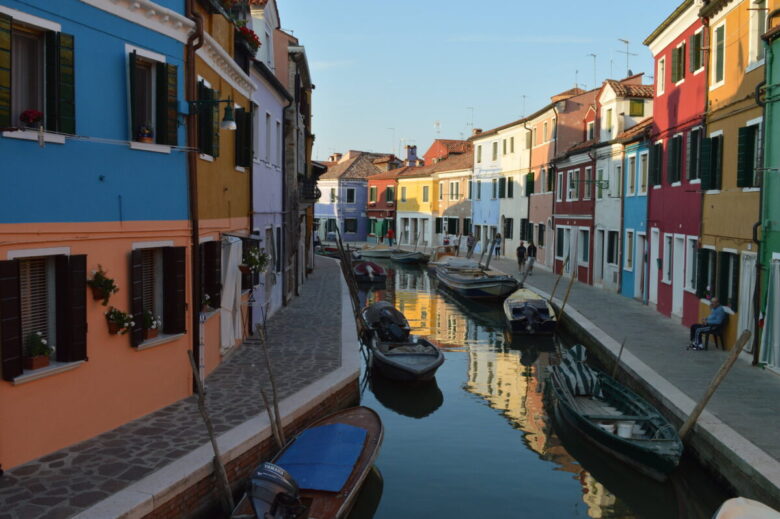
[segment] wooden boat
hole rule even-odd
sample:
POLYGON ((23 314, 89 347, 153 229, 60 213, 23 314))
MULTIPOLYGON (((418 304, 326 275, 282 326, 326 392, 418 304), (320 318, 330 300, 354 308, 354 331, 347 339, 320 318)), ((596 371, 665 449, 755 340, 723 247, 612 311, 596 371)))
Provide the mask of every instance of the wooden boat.
POLYGON ((306 517, 312 519, 341 518, 346 517, 353 505, 363 482, 371 470, 383 440, 383 425, 377 413, 369 408, 361 406, 343 410, 321 419, 292 439, 271 461, 260 464, 252 474, 250 488, 235 508, 231 517, 235 519, 280 519, 306 517))
POLYGON ((750 499, 742 497, 735 497, 725 501, 716 512, 712 519, 780 519, 780 512, 777 511, 760 502, 750 499))
MULTIPOLYGON (((315 253, 323 256, 336 258, 340 258, 340 253, 337 247, 320 247, 315 249, 315 253)), ((351 255, 353 259, 360 259, 361 257, 359 250, 351 250, 351 255)))
POLYGON ((358 283, 384 283, 387 277, 387 272, 382 266, 370 261, 361 261, 353 264, 353 271, 355 279, 358 283))
POLYGON ((505 298, 519 287, 518 281, 513 277, 498 270, 468 267, 466 266, 438 265, 435 270, 436 276, 441 285, 464 297, 472 299, 480 299, 501 300, 505 298))
POLYGON ((400 251, 395 252, 390 255, 391 260, 399 263, 408 264, 414 264, 427 263, 429 260, 429 255, 419 251, 402 251, 398 250, 400 251))
POLYGON ((658 481, 663 481, 677 465, 683 449, 683 445, 675 429, 657 409, 627 388, 604 373, 585 365, 585 347, 578 344, 565 353, 560 365, 551 367, 546 389, 557 420, 574 428, 584 437, 600 449, 658 481))
POLYGON ((557 325, 556 314, 551 304, 531 289, 520 288, 509 296, 503 303, 504 314, 509 328, 512 333, 524 333, 533 334, 552 333, 557 325))
POLYGON ((384 244, 377 244, 371 247, 365 247, 359 251, 362 257, 367 258, 390 258, 393 253, 400 252, 400 249, 393 249, 384 244))
POLYGON ((459 257, 450 255, 434 255, 435 259, 436 260, 430 259, 427 265, 428 271, 435 274, 436 267, 445 266, 452 268, 457 268, 472 269, 479 268, 479 263, 475 260, 463 257, 459 257))
POLYGON ((411 336, 408 322, 404 316, 387 301, 379 301, 365 308, 361 315, 368 331, 364 340, 371 354, 371 365, 388 378, 401 381, 423 381, 432 379, 444 360, 444 356, 437 346, 422 338, 411 336))

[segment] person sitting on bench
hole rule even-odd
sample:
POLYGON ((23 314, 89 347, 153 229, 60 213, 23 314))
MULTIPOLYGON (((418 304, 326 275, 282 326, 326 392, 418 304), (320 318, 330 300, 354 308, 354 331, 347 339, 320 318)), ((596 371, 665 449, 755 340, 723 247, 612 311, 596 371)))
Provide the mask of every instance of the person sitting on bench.
POLYGON ((701 341, 701 337, 702 333, 708 332, 712 331, 723 324, 726 318, 725 309, 721 306, 717 297, 711 298, 711 313, 703 320, 701 324, 693 324, 690 328, 690 344, 688 349, 697 350, 701 350, 704 348, 701 341))

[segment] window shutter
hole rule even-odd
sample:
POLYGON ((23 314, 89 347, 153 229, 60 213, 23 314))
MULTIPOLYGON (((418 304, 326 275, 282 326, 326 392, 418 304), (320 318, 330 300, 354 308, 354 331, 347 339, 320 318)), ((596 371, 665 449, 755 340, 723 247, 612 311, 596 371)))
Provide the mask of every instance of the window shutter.
POLYGON ((728 302, 729 305, 734 312, 738 312, 739 287, 740 271, 739 256, 734 254, 728 254, 733 265, 733 275, 731 281, 731 297, 728 302))
POLYGON ((129 106, 130 112, 129 116, 130 122, 130 139, 135 140, 138 129, 142 123, 137 120, 135 106, 136 101, 135 97, 135 93, 137 89, 136 82, 136 60, 137 56, 135 50, 129 54, 128 60, 129 66, 128 72, 129 82, 129 89, 128 93, 129 99, 129 106))
POLYGON ((21 316, 19 278, 19 266, 17 261, 13 260, 0 261, 0 369, 4 380, 11 381, 23 372, 21 325, 21 316))
POLYGON ((755 126, 739 127, 737 178, 737 187, 751 187, 753 183, 754 163, 754 146, 755 126))
POLYGON ((676 48, 672 50, 671 58, 672 58, 671 68, 672 70, 672 83, 676 83, 678 80, 678 74, 677 76, 678 68, 678 49, 676 48))
POLYGON ((143 318, 143 259, 142 250, 137 249, 130 252, 130 281, 131 285, 130 296, 130 313, 132 318, 135 323, 130 332, 131 345, 135 347, 139 346, 144 339, 143 318))
POLYGON ((75 86, 74 39, 72 35, 50 31, 45 34, 46 72, 46 130, 75 134, 75 86))
POLYGON ((686 170, 686 178, 691 179, 692 177, 694 164, 693 163, 691 153, 693 136, 694 132, 692 131, 687 134, 686 145, 686 154, 685 158, 686 170))
POLYGON ((721 189, 722 185, 723 145, 724 141, 722 135, 713 139, 713 159, 712 163, 713 173, 713 189, 721 189))
POLYGON ((501 178, 499 179, 499 183, 498 192, 499 190, 498 198, 505 198, 506 192, 506 178, 501 178))
POLYGON ((253 122, 252 109, 248 110, 245 110, 243 115, 244 121, 243 146, 244 167, 251 167, 253 158, 253 122))
POLYGON ((679 78, 677 78, 681 80, 685 77, 686 63, 686 44, 684 41, 679 49, 679 78))
POLYGON ((507 198, 513 198, 514 190, 514 182, 513 177, 508 177, 507 182, 507 198))
MULTIPOLYGON (((198 144, 200 152, 209 155, 213 155, 213 141, 212 124, 213 112, 212 107, 205 103, 199 105, 198 112, 198 144)), ((211 89, 208 88, 202 80, 198 84, 198 100, 203 101, 208 101, 212 99, 211 94, 211 89)))
MULTIPOLYGON (((210 107, 211 117, 212 147, 212 151, 211 155, 215 158, 219 156, 220 148, 220 132, 219 103, 213 103, 210 107)), ((209 98, 213 101, 219 100, 220 92, 209 88, 209 98)))
POLYGON ((221 304, 221 241, 211 241, 203 243, 203 253, 204 277, 203 282, 204 292, 210 297, 210 305, 214 308, 219 308, 221 304))
POLYGON ((727 298, 729 284, 728 273, 728 266, 729 262, 728 253, 722 251, 718 251, 718 281, 717 294, 722 304, 728 304, 728 296, 727 298))
POLYGON ((695 69, 695 60, 696 62, 695 49, 696 48, 695 41, 696 35, 693 35, 689 38, 688 43, 689 56, 688 63, 688 70, 692 73, 695 69))
POLYGON ((534 180, 534 173, 528 173, 526 176, 526 196, 528 196, 534 193, 534 187, 535 189, 534 180))
POLYGON ((163 252, 163 332, 167 334, 186 333, 186 247, 164 247, 163 252))
POLYGON ((0 12, 0 127, 11 127, 11 88, 12 82, 11 71, 12 18, 0 12))
POLYGON ((235 165, 240 167, 245 166, 244 145, 245 136, 244 135, 246 131, 244 116, 244 108, 236 108, 234 114, 236 124, 237 128, 234 134, 235 140, 235 147, 234 151, 235 161, 235 165))
POLYGON ((442 233, 442 219, 441 217, 437 217, 435 220, 435 233, 442 233))
POLYGON ((713 182, 712 161, 712 139, 708 138, 700 138, 699 159, 699 166, 702 189, 705 190, 712 189, 713 182))
POLYGON ((163 63, 157 63, 156 67, 157 81, 156 104, 156 143, 175 146, 178 144, 178 121, 177 117, 178 109, 178 85, 177 66, 163 63))
POLYGON ((86 359, 87 334, 86 297, 86 255, 78 255, 70 256, 60 255, 55 258, 56 286, 56 302, 57 330, 56 357, 59 362, 72 362, 86 359))
POLYGON ((707 279, 708 249, 697 249, 697 257, 696 296, 700 298, 704 297, 706 289, 707 279))

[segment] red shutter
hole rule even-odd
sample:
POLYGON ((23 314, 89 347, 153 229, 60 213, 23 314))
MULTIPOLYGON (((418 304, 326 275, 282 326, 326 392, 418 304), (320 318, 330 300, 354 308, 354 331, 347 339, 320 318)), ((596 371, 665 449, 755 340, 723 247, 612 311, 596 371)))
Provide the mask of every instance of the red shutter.
POLYGON ((167 334, 185 333, 186 327, 186 247, 164 247, 163 252, 163 332, 167 334))
POLYGON ((9 381, 22 374, 23 369, 22 356, 21 317, 19 282, 19 269, 18 262, 14 260, 0 261, 0 365, 3 379, 9 381))
POLYGON ((55 260, 56 274, 56 299, 57 333, 56 352, 57 360, 61 362, 72 362, 86 359, 86 335, 87 331, 86 308, 86 255, 75 255, 73 256, 57 256, 55 260))
POLYGON ((135 324, 131 327, 130 333, 131 345, 135 347, 139 346, 144 340, 143 317, 143 258, 142 249, 132 250, 130 256, 130 282, 131 286, 130 295, 130 314, 135 324))

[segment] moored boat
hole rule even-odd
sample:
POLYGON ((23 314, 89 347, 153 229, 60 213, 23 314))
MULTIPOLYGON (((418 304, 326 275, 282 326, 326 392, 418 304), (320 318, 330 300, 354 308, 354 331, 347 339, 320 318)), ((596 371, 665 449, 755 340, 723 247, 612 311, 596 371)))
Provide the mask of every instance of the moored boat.
POLYGON ((586 365, 584 346, 576 345, 564 354, 560 365, 550 367, 550 374, 546 386, 548 396, 558 421, 576 429, 583 437, 602 450, 656 480, 663 481, 677 465, 684 446, 676 430, 656 408, 611 377, 586 365))
POLYGON ((367 247, 360 249, 360 253, 362 257, 369 258, 390 258, 393 253, 399 252, 399 249, 395 249, 391 248, 384 244, 377 244, 371 247, 367 247))
POLYGON ((400 251, 394 252, 390 255, 391 260, 395 262, 406 264, 414 264, 427 263, 429 260, 429 255, 419 251, 400 251))
POLYGON ((437 346, 425 339, 410 335, 410 327, 405 317, 387 301, 379 301, 365 308, 361 314, 368 331, 364 340, 371 354, 371 365, 387 377, 399 381, 423 381, 432 379, 444 360, 444 355, 437 346))
POLYGON ((498 270, 488 269, 466 265, 462 266, 449 264, 447 265, 438 265, 435 270, 436 276, 441 285, 464 297, 474 299, 491 299, 502 300, 517 289, 519 284, 515 278, 498 270))
POLYGON ((353 272, 357 283, 384 283, 387 277, 387 273, 384 268, 376 263, 369 261, 361 261, 353 264, 353 272))
POLYGON ((713 517, 713 519, 780 519, 780 512, 777 511, 758 501, 742 497, 735 497, 727 500, 720 506, 713 517))
POLYGON ((377 413, 369 408, 360 406, 343 410, 321 419, 291 440, 271 461, 260 464, 255 470, 251 478, 249 490, 234 509, 231 518, 283 519, 293 517, 305 517, 322 519, 346 517, 353 505, 363 482, 366 478, 378 454, 383 438, 383 425, 377 413))
POLYGON ((505 299, 503 306, 505 316, 509 329, 514 333, 526 333, 531 334, 552 333, 557 325, 557 321, 554 309, 548 301, 532 290, 527 288, 520 288, 505 299))

